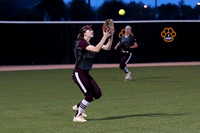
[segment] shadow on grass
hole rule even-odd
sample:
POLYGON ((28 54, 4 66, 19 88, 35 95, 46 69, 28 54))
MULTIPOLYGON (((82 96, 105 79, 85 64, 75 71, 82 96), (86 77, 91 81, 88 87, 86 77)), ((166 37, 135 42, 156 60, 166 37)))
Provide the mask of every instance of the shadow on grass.
POLYGON ((141 114, 127 115, 122 116, 108 117, 104 118, 90 119, 86 119, 89 120, 93 121, 102 120, 106 120, 121 119, 133 117, 164 117, 175 116, 179 116, 188 115, 186 114, 182 114, 184 113, 179 114, 175 114, 163 113, 153 113, 151 114, 141 114))
POLYGON ((171 80, 167 79, 171 77, 147 77, 135 79, 134 78, 133 76, 133 80, 130 81, 139 82, 166 82, 177 83, 182 81, 180 81, 171 80))

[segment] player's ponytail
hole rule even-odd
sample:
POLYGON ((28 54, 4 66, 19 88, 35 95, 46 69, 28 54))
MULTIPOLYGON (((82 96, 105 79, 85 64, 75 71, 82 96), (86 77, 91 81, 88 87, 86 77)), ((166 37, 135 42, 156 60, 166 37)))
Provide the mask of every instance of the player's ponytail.
POLYGON ((85 26, 81 28, 77 37, 77 41, 78 41, 84 38, 85 26))
POLYGON ((77 44, 79 41, 80 40, 84 38, 84 28, 83 26, 80 30, 78 35, 77 36, 77 40, 75 42, 74 53, 77 45, 77 44))
POLYGON ((77 37, 77 41, 81 40, 82 38, 83 40, 83 36, 82 33, 79 33, 77 37))

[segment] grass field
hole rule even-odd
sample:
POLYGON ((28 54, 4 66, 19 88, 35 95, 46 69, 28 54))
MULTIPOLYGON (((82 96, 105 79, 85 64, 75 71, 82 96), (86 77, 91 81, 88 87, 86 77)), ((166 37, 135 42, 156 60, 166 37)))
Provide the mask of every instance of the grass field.
POLYGON ((127 82, 123 81, 124 75, 118 68, 96 69, 91 70, 91 74, 99 84, 103 94, 101 99, 92 102, 86 110, 88 123, 76 123, 72 122, 73 116, 76 113, 72 111, 71 107, 82 99, 83 95, 78 88, 73 82, 71 78, 72 69, 59 70, 18 71, 0 72, 0 133, 200 133, 200 127, 200 66, 171 66, 169 67, 143 67, 129 68, 133 74, 133 80, 127 82))

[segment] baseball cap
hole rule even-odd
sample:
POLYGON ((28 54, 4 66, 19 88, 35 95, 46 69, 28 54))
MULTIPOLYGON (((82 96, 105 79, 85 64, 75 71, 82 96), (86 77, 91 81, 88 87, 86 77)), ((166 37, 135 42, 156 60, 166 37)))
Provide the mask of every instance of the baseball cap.
POLYGON ((86 30, 92 29, 92 25, 85 25, 87 26, 83 26, 80 30, 80 33, 83 35, 84 34, 86 30))
POLYGON ((87 25, 83 27, 83 31, 85 32, 87 30, 92 29, 92 25, 87 25))

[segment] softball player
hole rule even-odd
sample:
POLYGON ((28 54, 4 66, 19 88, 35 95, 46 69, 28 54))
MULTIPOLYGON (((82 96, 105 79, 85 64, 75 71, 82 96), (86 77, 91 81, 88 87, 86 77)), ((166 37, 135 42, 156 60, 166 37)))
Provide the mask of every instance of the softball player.
POLYGON ((103 32, 103 36, 100 42, 95 46, 91 45, 90 43, 90 39, 93 38, 93 31, 91 27, 93 27, 88 25, 81 28, 77 38, 77 41, 75 49, 74 48, 75 53, 76 61, 72 76, 73 81, 77 84, 84 95, 85 97, 79 104, 72 106, 73 110, 77 111, 73 119, 74 122, 84 122, 88 121, 83 118, 87 116, 84 110, 89 104, 91 102, 96 99, 100 98, 102 94, 100 89, 94 79, 90 76, 89 71, 91 70, 95 53, 100 51, 101 49, 106 50, 110 50, 113 40, 113 34, 112 32, 108 30, 105 32, 103 32), (104 43, 108 38, 108 42, 104 45, 104 43))
POLYGON ((125 29, 125 35, 122 35, 119 42, 117 44, 114 49, 117 50, 118 47, 121 46, 121 51, 120 66, 119 66, 121 70, 123 70, 125 74, 125 81, 130 80, 132 79, 131 74, 131 73, 128 69, 126 65, 128 63, 132 56, 132 49, 137 48, 138 46, 138 45, 135 38, 131 35, 132 30, 131 26, 126 26, 125 29))

